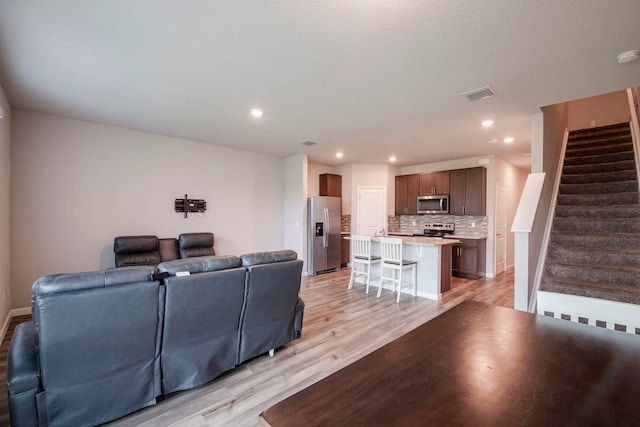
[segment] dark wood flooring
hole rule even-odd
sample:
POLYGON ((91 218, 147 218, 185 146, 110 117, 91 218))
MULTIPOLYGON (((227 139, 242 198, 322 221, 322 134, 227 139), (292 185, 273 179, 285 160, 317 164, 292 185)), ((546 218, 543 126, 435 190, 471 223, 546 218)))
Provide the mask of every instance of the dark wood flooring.
MULTIPOLYGON (((155 405, 109 423, 111 427, 148 426, 258 426, 258 415, 265 409, 357 360, 410 331, 463 301, 472 300, 513 308, 513 269, 493 279, 484 278, 477 280, 453 278, 452 290, 446 293, 441 301, 434 301, 403 294, 398 305, 391 291, 385 290, 381 298, 376 298, 376 288, 365 296, 363 284, 356 284, 352 290, 347 290, 350 270, 346 268, 338 272, 302 278, 301 295, 306 304, 302 338, 279 349, 274 357, 262 356, 247 362, 206 385, 163 398, 155 405)), ((30 315, 13 318, 0 348, 0 374, 3 384, 0 388, 0 426, 9 424, 8 406, 5 382, 7 353, 12 333, 18 323, 28 320, 30 315)))

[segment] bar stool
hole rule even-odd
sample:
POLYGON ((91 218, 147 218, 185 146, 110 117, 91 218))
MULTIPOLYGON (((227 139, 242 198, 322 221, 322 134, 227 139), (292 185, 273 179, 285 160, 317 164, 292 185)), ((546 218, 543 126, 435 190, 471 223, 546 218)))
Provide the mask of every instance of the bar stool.
POLYGON ((356 276, 364 276, 366 285, 366 294, 368 294, 369 290, 371 275, 371 268, 373 264, 379 264, 382 259, 378 256, 371 256, 371 240, 370 236, 358 235, 350 235, 351 257, 351 274, 348 289, 352 289, 353 283, 356 276), (356 267, 357 265, 361 265, 364 270, 358 271, 356 267))
POLYGON ((380 284, 378 291, 377 297, 381 296, 383 281, 392 281, 394 288, 394 293, 396 288, 396 282, 398 285, 398 290, 397 303, 399 303, 402 286, 403 273, 405 269, 412 269, 413 277, 413 289, 414 297, 417 297, 417 261, 403 260, 402 253, 402 238, 396 238, 380 237, 381 251, 380 284), (390 270, 391 274, 389 276, 385 275, 385 269, 390 270))

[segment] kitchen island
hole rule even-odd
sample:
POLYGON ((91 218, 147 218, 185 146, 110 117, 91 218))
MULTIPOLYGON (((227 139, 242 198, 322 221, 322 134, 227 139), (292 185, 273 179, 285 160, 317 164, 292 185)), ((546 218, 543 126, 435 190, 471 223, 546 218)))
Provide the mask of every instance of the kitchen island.
MULTIPOLYGON (((451 290, 452 252, 452 246, 460 241, 459 240, 426 237, 394 236, 389 237, 401 238, 403 242, 403 259, 417 261, 417 296, 435 300, 441 299, 443 293, 451 290)), ((373 255, 380 255, 380 237, 372 237, 371 251, 373 255)), ((380 285, 378 277, 372 277, 379 274, 379 265, 373 265, 371 285, 376 286, 380 285)), ((383 288, 391 290, 393 285, 386 283, 383 288)), ((412 294, 412 289, 404 288, 402 292, 412 294)))

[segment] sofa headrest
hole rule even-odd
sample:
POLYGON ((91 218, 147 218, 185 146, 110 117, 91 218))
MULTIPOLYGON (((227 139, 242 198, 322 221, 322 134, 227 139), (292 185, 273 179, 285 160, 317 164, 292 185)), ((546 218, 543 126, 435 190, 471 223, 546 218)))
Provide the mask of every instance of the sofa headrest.
POLYGON ((240 259, 238 257, 231 255, 227 255, 223 256, 208 256, 188 258, 165 262, 158 265, 158 271, 162 273, 168 273, 169 275, 174 276, 179 272, 183 272, 187 271, 192 274, 197 273, 208 272, 233 268, 240 267, 241 263, 240 259))
POLYGON ((158 240, 157 236, 149 235, 144 235, 140 236, 119 236, 114 239, 114 247, 113 249, 115 254, 134 254, 148 252, 158 251, 158 240))
POLYGON ((278 251, 259 252, 242 255, 240 258, 242 262, 242 266, 247 266, 261 264, 280 262, 295 260, 297 259, 297 253, 292 250, 280 250, 278 251))
POLYGON ((151 281, 156 269, 151 266, 131 266, 127 267, 116 268, 100 271, 50 275, 39 278, 33 285, 32 292, 34 296, 39 296, 97 288, 126 284, 130 283, 151 281))
POLYGON ((184 233, 179 235, 178 240, 178 249, 180 258, 210 256, 215 255, 214 244, 214 237, 213 233, 207 232, 200 232, 196 233, 184 233))
POLYGON ((181 248, 208 247, 212 247, 214 244, 214 237, 213 233, 205 232, 198 233, 184 233, 179 235, 178 240, 178 246, 181 248))

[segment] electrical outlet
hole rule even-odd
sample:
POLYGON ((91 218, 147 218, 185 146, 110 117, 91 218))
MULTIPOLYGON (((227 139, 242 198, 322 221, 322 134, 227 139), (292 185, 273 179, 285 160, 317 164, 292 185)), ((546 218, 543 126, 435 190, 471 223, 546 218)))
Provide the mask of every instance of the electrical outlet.
POLYGON ((595 127, 596 126, 596 122, 597 121, 593 120, 590 122, 591 126, 591 127, 595 127))

